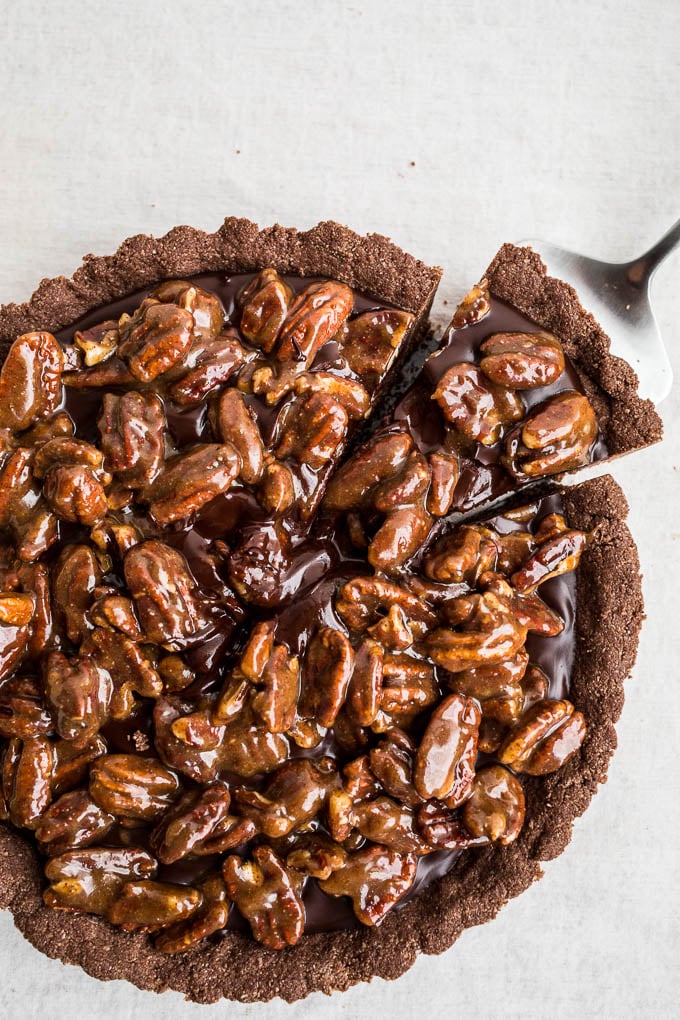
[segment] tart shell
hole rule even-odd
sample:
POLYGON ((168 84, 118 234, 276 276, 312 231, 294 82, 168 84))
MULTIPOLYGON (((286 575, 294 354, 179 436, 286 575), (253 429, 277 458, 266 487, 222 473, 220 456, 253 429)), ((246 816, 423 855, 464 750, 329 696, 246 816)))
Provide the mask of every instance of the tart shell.
POLYGON ((523 891, 541 875, 540 863, 560 855, 570 840, 573 820, 583 813, 605 775, 617 740, 614 726, 623 705, 623 684, 633 665, 644 611, 637 550, 625 523, 628 507, 621 489, 611 477, 603 476, 564 491, 565 514, 571 526, 594 532, 577 573, 576 650, 570 697, 587 718, 589 732, 581 749, 556 775, 526 780, 527 816, 521 835, 513 845, 466 853, 450 873, 439 879, 401 909, 391 912, 380 927, 305 936, 297 946, 277 953, 235 933, 172 958, 155 950, 147 936, 122 933, 100 918, 55 911, 42 903, 43 881, 38 856, 28 840, 18 832, 0 825, 0 905, 13 911, 16 926, 34 946, 47 955, 78 966, 100 980, 125 979, 143 989, 161 991, 171 987, 195 1002, 214 1002, 223 997, 244 1002, 267 1001, 277 996, 292 1002, 318 990, 329 993, 378 976, 393 980, 409 968, 419 953, 439 954, 450 947, 465 928, 489 921, 507 901, 523 891))

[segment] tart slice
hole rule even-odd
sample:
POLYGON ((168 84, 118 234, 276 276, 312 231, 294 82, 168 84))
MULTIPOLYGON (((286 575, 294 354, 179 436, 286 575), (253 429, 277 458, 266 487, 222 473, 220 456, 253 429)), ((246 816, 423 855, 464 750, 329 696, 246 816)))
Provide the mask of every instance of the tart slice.
POLYGON ((539 257, 532 250, 505 244, 494 259, 481 283, 471 290, 456 311, 441 344, 386 421, 336 473, 325 497, 325 509, 344 513, 359 544, 368 544, 368 557, 374 567, 388 572, 399 569, 415 551, 438 519, 452 512, 467 512, 536 483, 661 440, 662 422, 652 403, 637 396, 637 377, 627 363, 609 353, 609 339, 582 306, 570 285, 547 276, 539 257))

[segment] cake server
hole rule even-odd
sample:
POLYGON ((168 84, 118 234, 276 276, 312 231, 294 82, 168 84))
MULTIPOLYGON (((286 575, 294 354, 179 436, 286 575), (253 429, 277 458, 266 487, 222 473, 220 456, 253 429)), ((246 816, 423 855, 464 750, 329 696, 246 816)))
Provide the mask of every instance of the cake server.
POLYGON ((669 394, 672 383, 672 367, 650 303, 650 285, 656 269, 665 258, 680 245, 680 219, 657 242, 639 257, 624 263, 607 263, 566 250, 548 242, 532 239, 519 242, 522 246, 530 246, 541 256, 551 275, 563 279, 575 288, 584 307, 593 314, 612 341, 612 353, 624 358, 636 371, 639 378, 639 394, 658 403, 669 394))

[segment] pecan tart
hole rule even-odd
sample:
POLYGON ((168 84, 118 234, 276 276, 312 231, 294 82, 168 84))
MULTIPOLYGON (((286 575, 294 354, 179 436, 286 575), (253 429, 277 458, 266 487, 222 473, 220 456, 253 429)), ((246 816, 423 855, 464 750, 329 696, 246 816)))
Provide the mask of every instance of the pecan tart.
POLYGON ((0 742, 0 899, 35 946, 100 978, 125 978, 145 989, 175 988, 196 1001, 289 999, 402 973, 420 952, 441 952, 469 925, 485 921, 540 874, 540 861, 559 854, 606 771, 642 617, 639 568, 622 493, 608 476, 565 489, 555 482, 563 472, 660 438, 659 418, 635 393, 635 378, 566 285, 548 278, 534 253, 506 245, 457 311, 443 344, 381 426, 344 462, 344 453, 424 333, 440 270, 426 267, 385 240, 324 223, 305 234, 229 219, 215 235, 181 228, 160 239, 133 237, 112 258, 88 259, 72 280, 44 281, 29 305, 1 310, 0 335, 7 348, 0 376, 0 742))

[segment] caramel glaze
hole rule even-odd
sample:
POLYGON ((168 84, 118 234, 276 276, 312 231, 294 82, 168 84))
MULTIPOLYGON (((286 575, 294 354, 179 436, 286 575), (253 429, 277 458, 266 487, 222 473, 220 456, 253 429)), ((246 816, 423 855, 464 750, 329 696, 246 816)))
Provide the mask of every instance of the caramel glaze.
MULTIPOLYGON (((198 680, 181 695, 190 699, 220 688, 223 677, 242 648, 249 625, 277 610, 277 641, 285 643, 295 655, 303 652, 318 623, 343 627, 334 611, 334 595, 340 583, 371 571, 366 562, 347 542, 341 523, 321 515, 310 529, 293 516, 280 523, 268 518, 251 493, 237 483, 191 519, 163 529, 161 538, 183 553, 199 586, 213 597, 217 606, 213 632, 185 655, 198 680), (261 552, 264 596, 262 606, 243 608, 211 546, 216 537, 231 544, 235 535, 249 534, 261 552), (274 568, 274 580, 267 588, 266 577, 274 568)), ((407 426, 422 452, 433 452, 443 441, 443 418, 430 396, 438 378, 456 361, 474 360, 478 346, 491 332, 513 330, 531 332, 540 328, 495 298, 490 314, 478 324, 450 332, 445 347, 430 359, 383 429, 407 426)), ((556 638, 529 637, 527 647, 532 660, 550 677, 550 698, 567 696, 574 653, 575 577, 567 574, 542 585, 541 596, 566 621, 564 631, 556 638)), ((478 447, 464 465, 455 494, 454 517, 437 525, 437 535, 479 504, 498 498, 517 486, 498 464, 500 444, 490 448, 478 447)), ((359 927, 348 900, 326 896, 310 878, 303 893, 306 910, 306 932, 320 932, 359 927)), ((102 732, 112 752, 153 751, 152 702, 143 701, 128 720, 107 723, 102 732)), ((175 449, 211 438, 204 408, 184 410, 165 404, 169 430, 175 449)), ((65 407, 82 437, 97 442, 97 412, 104 390, 66 390, 65 407)), ((451 869, 461 852, 439 851, 419 859, 416 881, 395 909, 400 909, 435 879, 451 869)), ((152 288, 147 288, 95 311, 56 335, 62 342, 71 343, 74 333, 133 310, 152 288)), ((215 273, 192 276, 191 282, 220 295, 229 321, 235 310, 235 295, 253 274, 230 276, 215 273)), ((218 858, 204 857, 159 867, 160 879, 190 884, 217 866, 218 858)), ((546 514, 562 509, 559 494, 537 500, 531 521, 520 524, 498 513, 486 521, 500 532, 534 528, 546 514)), ((522 394, 528 408, 562 389, 583 389, 571 365, 555 385, 522 394)), ((319 353, 313 364, 344 372, 339 347, 330 340, 319 353)), ((276 416, 258 397, 250 397, 266 442, 276 416)), ((106 841, 146 846, 148 829, 121 829, 106 841)), ((293 746, 293 756, 340 755, 331 731, 319 747, 308 751, 293 746)), ((385 306, 362 294, 355 295, 354 314, 385 306)), ((148 520, 128 511, 122 516, 149 537, 153 532, 148 520)), ((227 930, 249 932, 248 925, 232 905, 227 930)), ((85 536, 85 530, 63 526, 58 546, 85 536)), ((308 278, 284 277, 295 293, 313 281, 308 278)), ((591 453, 594 460, 607 456, 603 441, 598 438, 591 453)), ((121 576, 107 575, 104 583, 123 584, 121 576)), ((405 570, 417 571, 422 550, 405 570)))

